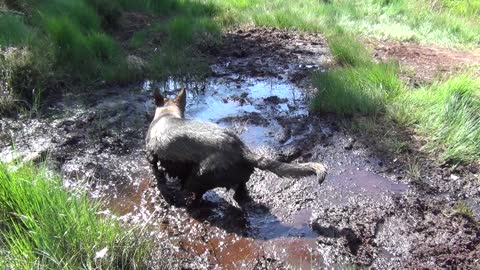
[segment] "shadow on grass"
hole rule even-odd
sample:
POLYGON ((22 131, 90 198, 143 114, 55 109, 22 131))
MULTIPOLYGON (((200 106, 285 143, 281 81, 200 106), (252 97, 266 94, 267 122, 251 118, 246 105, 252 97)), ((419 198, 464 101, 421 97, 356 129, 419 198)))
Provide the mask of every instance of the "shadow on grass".
POLYGON ((212 4, 186 0, 182 1, 172 0, 161 1, 147 0, 140 1, 124 0, 107 1, 103 0, 78 0, 6 1, 6 11, 0 14, 0 22, 4 22, 0 28, 6 31, 0 31, 0 45, 13 48, 17 51, 25 51, 26 61, 18 61, 16 57, 5 57, 0 63, 3 72, 0 77, 2 85, 12 86, 5 91, 14 97, 10 100, 20 100, 32 103, 31 94, 33 90, 45 94, 60 95, 59 89, 80 89, 84 91, 89 85, 97 88, 99 84, 124 85, 147 78, 162 81, 172 76, 185 77, 205 77, 209 70, 203 51, 220 44, 220 28, 213 19, 219 10, 212 4), (125 41, 134 44, 134 48, 124 45, 119 37, 119 31, 129 40, 125 41), (33 83, 14 84, 16 82, 32 82, 31 74, 35 75, 33 83))

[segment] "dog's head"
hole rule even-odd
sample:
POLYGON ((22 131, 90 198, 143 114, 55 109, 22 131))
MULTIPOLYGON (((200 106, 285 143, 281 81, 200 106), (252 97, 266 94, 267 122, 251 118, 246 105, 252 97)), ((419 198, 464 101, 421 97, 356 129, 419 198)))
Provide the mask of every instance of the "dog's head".
POLYGON ((165 115, 171 115, 180 118, 184 118, 185 109, 186 105, 186 92, 185 88, 181 88, 178 94, 175 98, 171 99, 163 97, 157 88, 156 88, 153 95, 156 107, 157 107, 155 113, 155 118, 165 115))

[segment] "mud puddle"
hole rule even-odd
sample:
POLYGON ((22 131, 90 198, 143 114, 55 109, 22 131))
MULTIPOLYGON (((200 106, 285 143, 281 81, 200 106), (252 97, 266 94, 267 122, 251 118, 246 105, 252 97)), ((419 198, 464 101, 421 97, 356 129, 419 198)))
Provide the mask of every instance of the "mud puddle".
MULTIPOLYGON (((217 189, 207 192, 203 199, 208 203, 207 207, 188 213, 185 209, 171 208, 170 213, 163 215, 162 230, 172 231, 174 235, 168 235, 169 239, 178 243, 183 251, 194 256, 204 257, 211 264, 225 269, 254 268, 263 265, 270 267, 291 267, 303 269, 316 269, 325 266, 323 255, 317 243, 318 233, 312 228, 313 212, 319 204, 337 205, 360 196, 376 197, 381 202, 383 195, 391 193, 401 193, 408 189, 406 185, 398 184, 370 171, 352 169, 337 172, 333 170, 324 184, 320 186, 311 177, 299 180, 291 179, 280 179, 272 174, 264 172, 256 172, 249 183, 249 191, 254 201, 244 206, 242 212, 232 198, 232 194, 224 189, 217 189), (181 229, 174 227, 170 218, 171 212, 183 217, 181 229), (289 191, 296 193, 293 199, 288 196, 289 191), (317 198, 306 198, 305 193, 312 195, 317 198), (314 196, 327 193, 333 196, 314 196)), ((276 157, 276 149, 295 147, 302 141, 309 140, 318 132, 308 122, 307 95, 295 85, 277 78, 263 79, 251 78, 228 77, 209 81, 202 92, 188 92, 186 117, 215 122, 237 133, 253 151, 276 157)), ((108 206, 118 214, 134 216, 140 212, 156 213, 153 206, 147 204, 151 182, 144 180, 137 184, 117 187, 114 197, 110 197, 108 206)), ((157 86, 168 96, 174 96, 175 92, 171 90, 173 82, 157 86)), ((147 100, 146 107, 153 110, 151 102, 147 100)), ((150 89, 152 83, 145 83, 150 89)), ((306 151, 314 149, 302 149, 306 151)))
MULTIPOLYGON (((126 222, 149 223, 158 245, 158 253, 168 249, 170 254, 184 262, 180 267, 199 269, 210 268, 237 269, 268 268, 288 268, 315 269, 330 265, 332 261, 317 242, 323 231, 313 228, 320 212, 327 206, 336 207, 364 200, 382 201, 391 194, 404 192, 407 187, 375 173, 381 169, 365 161, 370 158, 365 151, 347 150, 332 141, 342 143, 347 140, 329 123, 310 117, 308 111, 308 96, 304 90, 288 81, 277 78, 259 78, 230 75, 210 79, 200 87, 189 87, 188 98, 187 117, 214 122, 237 133, 252 150, 262 155, 291 162, 320 161, 329 167, 328 179, 320 186, 313 178, 292 179, 280 178, 268 172, 256 171, 248 183, 248 189, 253 201, 243 206, 243 212, 233 199, 230 191, 216 188, 203 196, 208 205, 192 212, 181 207, 167 206, 156 189, 143 153, 144 136, 154 109, 151 100, 151 82, 137 89, 120 89, 114 92, 74 97, 60 105, 51 119, 3 122, 2 130, 12 132, 17 154, 26 155, 30 152, 49 155, 63 175, 67 186, 87 186, 92 197, 104 200, 106 209, 101 213, 114 216, 126 222), (58 116, 58 110, 63 110, 63 114, 58 116)), ((168 96, 176 95, 174 89, 180 86, 172 81, 158 86, 168 96)), ((2 147, 2 156, 12 156, 14 147, 2 147)))

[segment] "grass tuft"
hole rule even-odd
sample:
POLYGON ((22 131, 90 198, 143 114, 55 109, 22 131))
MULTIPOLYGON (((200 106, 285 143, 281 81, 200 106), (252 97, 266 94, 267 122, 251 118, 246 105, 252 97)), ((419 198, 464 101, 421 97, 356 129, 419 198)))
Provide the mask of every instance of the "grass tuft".
POLYGON ((207 3, 214 3, 221 11, 218 15, 218 19, 225 27, 237 24, 253 24, 265 26, 294 29, 311 32, 322 32, 326 34, 332 34, 335 26, 342 27, 349 34, 401 40, 413 40, 426 43, 450 46, 459 46, 476 47, 480 41, 480 22, 478 18, 478 6, 477 1, 455 1, 451 0, 433 1, 397 0, 365 0, 351 1, 339 0, 323 1, 315 0, 293 1, 282 0, 274 1, 246 0, 202 0, 207 3), (431 4, 443 2, 439 7, 431 4))
POLYGON ((0 260, 0 265, 13 269, 146 269, 148 243, 135 235, 136 230, 125 230, 118 222, 98 216, 99 205, 88 201, 87 196, 83 193, 72 195, 67 193, 62 186, 62 181, 43 167, 38 168, 30 164, 2 164, 0 166, 0 225, 2 229, 0 233, 0 252, 3 256, 0 260))
POLYGON ((0 47, 5 46, 3 47, 18 45, 25 45, 29 42, 32 37, 32 33, 28 26, 24 23, 21 16, 9 14, 4 14, 0 13, 0 47))
POLYGON ((423 135, 428 139, 426 150, 434 151, 439 148, 443 149, 442 160, 451 161, 455 163, 476 161, 480 159, 480 81, 468 75, 458 75, 447 80, 435 83, 430 86, 425 87, 416 91, 410 91, 403 94, 396 102, 392 104, 392 114, 394 119, 398 119, 408 125, 413 125, 423 135))
MULTIPOLYGON (((340 32, 328 39, 335 59, 344 66, 323 73, 319 72, 313 75, 313 81, 319 90, 312 103, 312 109, 319 111, 336 113, 342 115, 359 115, 374 116, 383 115, 385 121, 392 120, 404 127, 412 128, 424 137, 426 142, 424 148, 427 152, 439 154, 442 161, 456 164, 474 162, 480 160, 480 80, 471 75, 461 74, 419 89, 410 89, 403 85, 399 77, 398 65, 393 63, 375 63, 364 48, 350 36, 340 32), (347 44, 353 44, 352 48, 348 48, 347 44)), ((403 148, 404 143, 400 140, 399 151, 403 148)))
POLYGON ((366 49, 364 45, 357 41, 353 36, 346 34, 335 34, 328 38, 328 44, 331 52, 337 62, 341 65, 360 66, 369 65, 373 63, 372 57, 370 56, 370 52, 366 49))
POLYGON ((454 209, 454 214, 456 214, 472 220, 474 220, 475 215, 471 207, 464 201, 459 201, 455 204, 454 209))
POLYGON ((352 115, 357 113, 364 115, 373 115, 385 112, 387 104, 391 100, 401 92, 403 86, 397 75, 397 64, 372 64, 364 66, 339 68, 324 72, 318 72, 313 76, 314 84, 318 87, 318 92, 312 103, 312 108, 317 111, 337 113, 343 115, 352 115))

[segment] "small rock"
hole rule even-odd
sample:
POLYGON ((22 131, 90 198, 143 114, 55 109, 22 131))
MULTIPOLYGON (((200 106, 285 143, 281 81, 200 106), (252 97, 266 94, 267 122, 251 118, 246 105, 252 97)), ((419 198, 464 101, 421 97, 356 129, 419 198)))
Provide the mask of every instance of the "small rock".
POLYGON ((71 126, 76 122, 72 120, 66 120, 62 122, 61 125, 67 126, 71 126))
POLYGON ((321 128, 321 132, 325 137, 329 137, 333 136, 333 132, 331 128, 329 127, 324 127, 326 128, 321 128))
POLYGON ((68 137, 62 145, 63 146, 73 145, 77 144, 81 141, 81 137, 79 136, 70 136, 72 137, 68 137))
POLYGON ((459 179, 459 176, 452 174, 450 175, 450 179, 451 179, 455 181, 459 179))
POLYGON ((247 55, 245 50, 236 50, 232 52, 232 56, 239 58, 242 58, 246 56, 247 55))
POLYGON ((31 162, 36 163, 40 162, 45 159, 47 154, 47 150, 46 149, 38 151, 34 152, 33 152, 24 157, 23 160, 24 163, 28 163, 31 162))
POLYGON ((271 96, 263 99, 265 100, 263 101, 275 104, 279 104, 288 102, 288 99, 286 98, 280 98, 277 96, 271 96))
POLYGON ((349 138, 345 144, 344 147, 345 150, 352 150, 355 142, 355 139, 351 138, 349 138))

